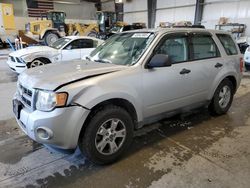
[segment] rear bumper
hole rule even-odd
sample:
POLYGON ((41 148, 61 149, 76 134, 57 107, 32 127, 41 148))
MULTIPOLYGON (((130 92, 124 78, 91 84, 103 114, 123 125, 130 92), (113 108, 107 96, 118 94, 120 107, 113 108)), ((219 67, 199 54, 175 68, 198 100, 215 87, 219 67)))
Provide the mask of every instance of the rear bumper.
POLYGON ((21 109, 20 114, 20 118, 16 119, 20 127, 30 138, 39 143, 62 149, 74 149, 77 147, 79 135, 84 122, 88 115, 89 111, 79 106, 71 106, 73 107, 57 108, 50 112, 44 112, 36 110, 30 113, 26 108, 21 109), (41 130, 47 132, 49 136, 44 137, 44 134, 41 133, 41 130))
POLYGON ((8 60, 7 63, 11 70, 19 74, 23 72, 23 71, 27 69, 26 65, 24 64, 18 63, 8 60))

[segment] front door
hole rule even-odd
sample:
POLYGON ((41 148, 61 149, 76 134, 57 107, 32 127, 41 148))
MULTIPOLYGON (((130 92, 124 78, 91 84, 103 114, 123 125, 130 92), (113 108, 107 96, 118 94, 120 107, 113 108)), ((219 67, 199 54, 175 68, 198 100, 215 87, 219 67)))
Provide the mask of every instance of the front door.
POLYGON ((144 94, 143 98, 144 108, 144 116, 145 118, 166 112, 189 106, 189 105, 200 102, 205 100, 205 94, 207 87, 207 76, 202 74, 205 72, 210 70, 205 69, 201 71, 201 63, 192 61, 192 51, 189 49, 194 49, 191 45, 190 36, 185 33, 178 33, 174 34, 171 34, 164 36, 155 49, 153 53, 156 54, 163 54, 168 55, 172 62, 172 66, 168 67, 162 67, 150 69, 145 69, 143 73, 143 84, 144 94))
POLYGON ((61 51, 62 62, 74 60, 80 60, 81 58, 81 42, 78 38, 78 40, 75 40, 70 43, 65 47, 61 51))

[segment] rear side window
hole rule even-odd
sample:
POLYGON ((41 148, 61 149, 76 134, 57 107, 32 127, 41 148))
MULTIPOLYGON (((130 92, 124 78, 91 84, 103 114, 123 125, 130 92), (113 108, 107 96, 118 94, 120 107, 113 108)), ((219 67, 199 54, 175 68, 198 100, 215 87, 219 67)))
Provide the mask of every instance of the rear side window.
POLYGON ((216 45, 214 41, 210 35, 209 35, 198 34, 191 37, 191 42, 192 50, 191 56, 193 60, 197 60, 210 58, 219 57, 220 55, 220 54, 216 45))
POLYGON ((235 44, 233 40, 230 35, 224 34, 217 34, 217 36, 224 48, 228 56, 229 55, 234 55, 238 54, 238 52, 235 44))

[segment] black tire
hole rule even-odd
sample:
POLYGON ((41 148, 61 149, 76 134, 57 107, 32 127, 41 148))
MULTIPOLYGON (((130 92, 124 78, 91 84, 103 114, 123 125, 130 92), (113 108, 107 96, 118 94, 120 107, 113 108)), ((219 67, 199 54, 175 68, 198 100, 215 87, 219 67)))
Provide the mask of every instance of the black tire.
POLYGON ((234 88, 232 82, 228 79, 224 79, 219 85, 216 90, 214 94, 213 98, 209 106, 209 108, 210 112, 214 115, 221 115, 227 113, 227 112, 231 106, 234 94, 234 88), (222 97, 220 97, 220 92, 222 92, 223 88, 227 87, 230 91, 230 94, 226 95, 229 97, 228 102, 223 105, 219 102, 222 97))
POLYGON ((28 68, 32 68, 44 65, 48 64, 51 62, 45 58, 38 58, 29 63, 27 65, 28 68), (36 63, 36 66, 35 65, 36 63))
MULTIPOLYGON (((108 105, 95 113, 90 120, 84 132, 79 139, 79 147, 83 154, 92 162, 96 164, 102 165, 112 163, 119 159, 123 153, 127 150, 132 141, 133 137, 133 121, 131 117, 127 111, 120 107, 112 105, 108 105), (101 138, 103 139, 97 138, 101 136, 97 134, 103 125, 108 126, 108 121, 113 118, 122 121, 118 123, 124 123, 122 124, 117 124, 117 130, 119 126, 125 127, 126 133, 124 133, 125 137, 124 138, 119 147, 114 153, 110 154, 104 154, 99 151, 97 141, 98 139, 102 140, 99 143, 104 141, 104 138, 106 135, 101 138)), ((102 151, 107 151, 111 150, 111 144, 107 144, 102 151)), ((120 140, 120 138, 113 137, 115 142, 120 140)))
POLYGON ((49 46, 54 42, 59 39, 59 36, 55 33, 51 32, 47 32, 44 37, 44 41, 47 46, 49 46))
POLYGON ((97 38, 98 36, 97 32, 93 31, 90 32, 90 34, 89 32, 87 36, 97 38))

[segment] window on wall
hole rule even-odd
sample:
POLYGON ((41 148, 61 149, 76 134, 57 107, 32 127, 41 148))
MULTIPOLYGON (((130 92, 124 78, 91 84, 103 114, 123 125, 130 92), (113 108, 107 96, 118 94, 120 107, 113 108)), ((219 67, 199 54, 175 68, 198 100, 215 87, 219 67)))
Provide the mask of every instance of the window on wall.
POLYGON ((183 62, 188 60, 188 56, 187 39, 185 36, 175 36, 177 37, 172 36, 170 37, 166 37, 156 49, 155 54, 163 54, 168 55, 172 63, 178 63, 183 62))
POLYGON ((191 45, 193 50, 192 57, 193 60, 196 60, 210 58, 219 57, 220 55, 217 47, 214 41, 210 35, 203 35, 198 34, 191 37, 191 45))
POLYGON ((229 55, 234 55, 238 54, 238 52, 235 44, 233 40, 230 35, 224 34, 217 34, 217 36, 219 39, 225 50, 228 56, 229 55))

